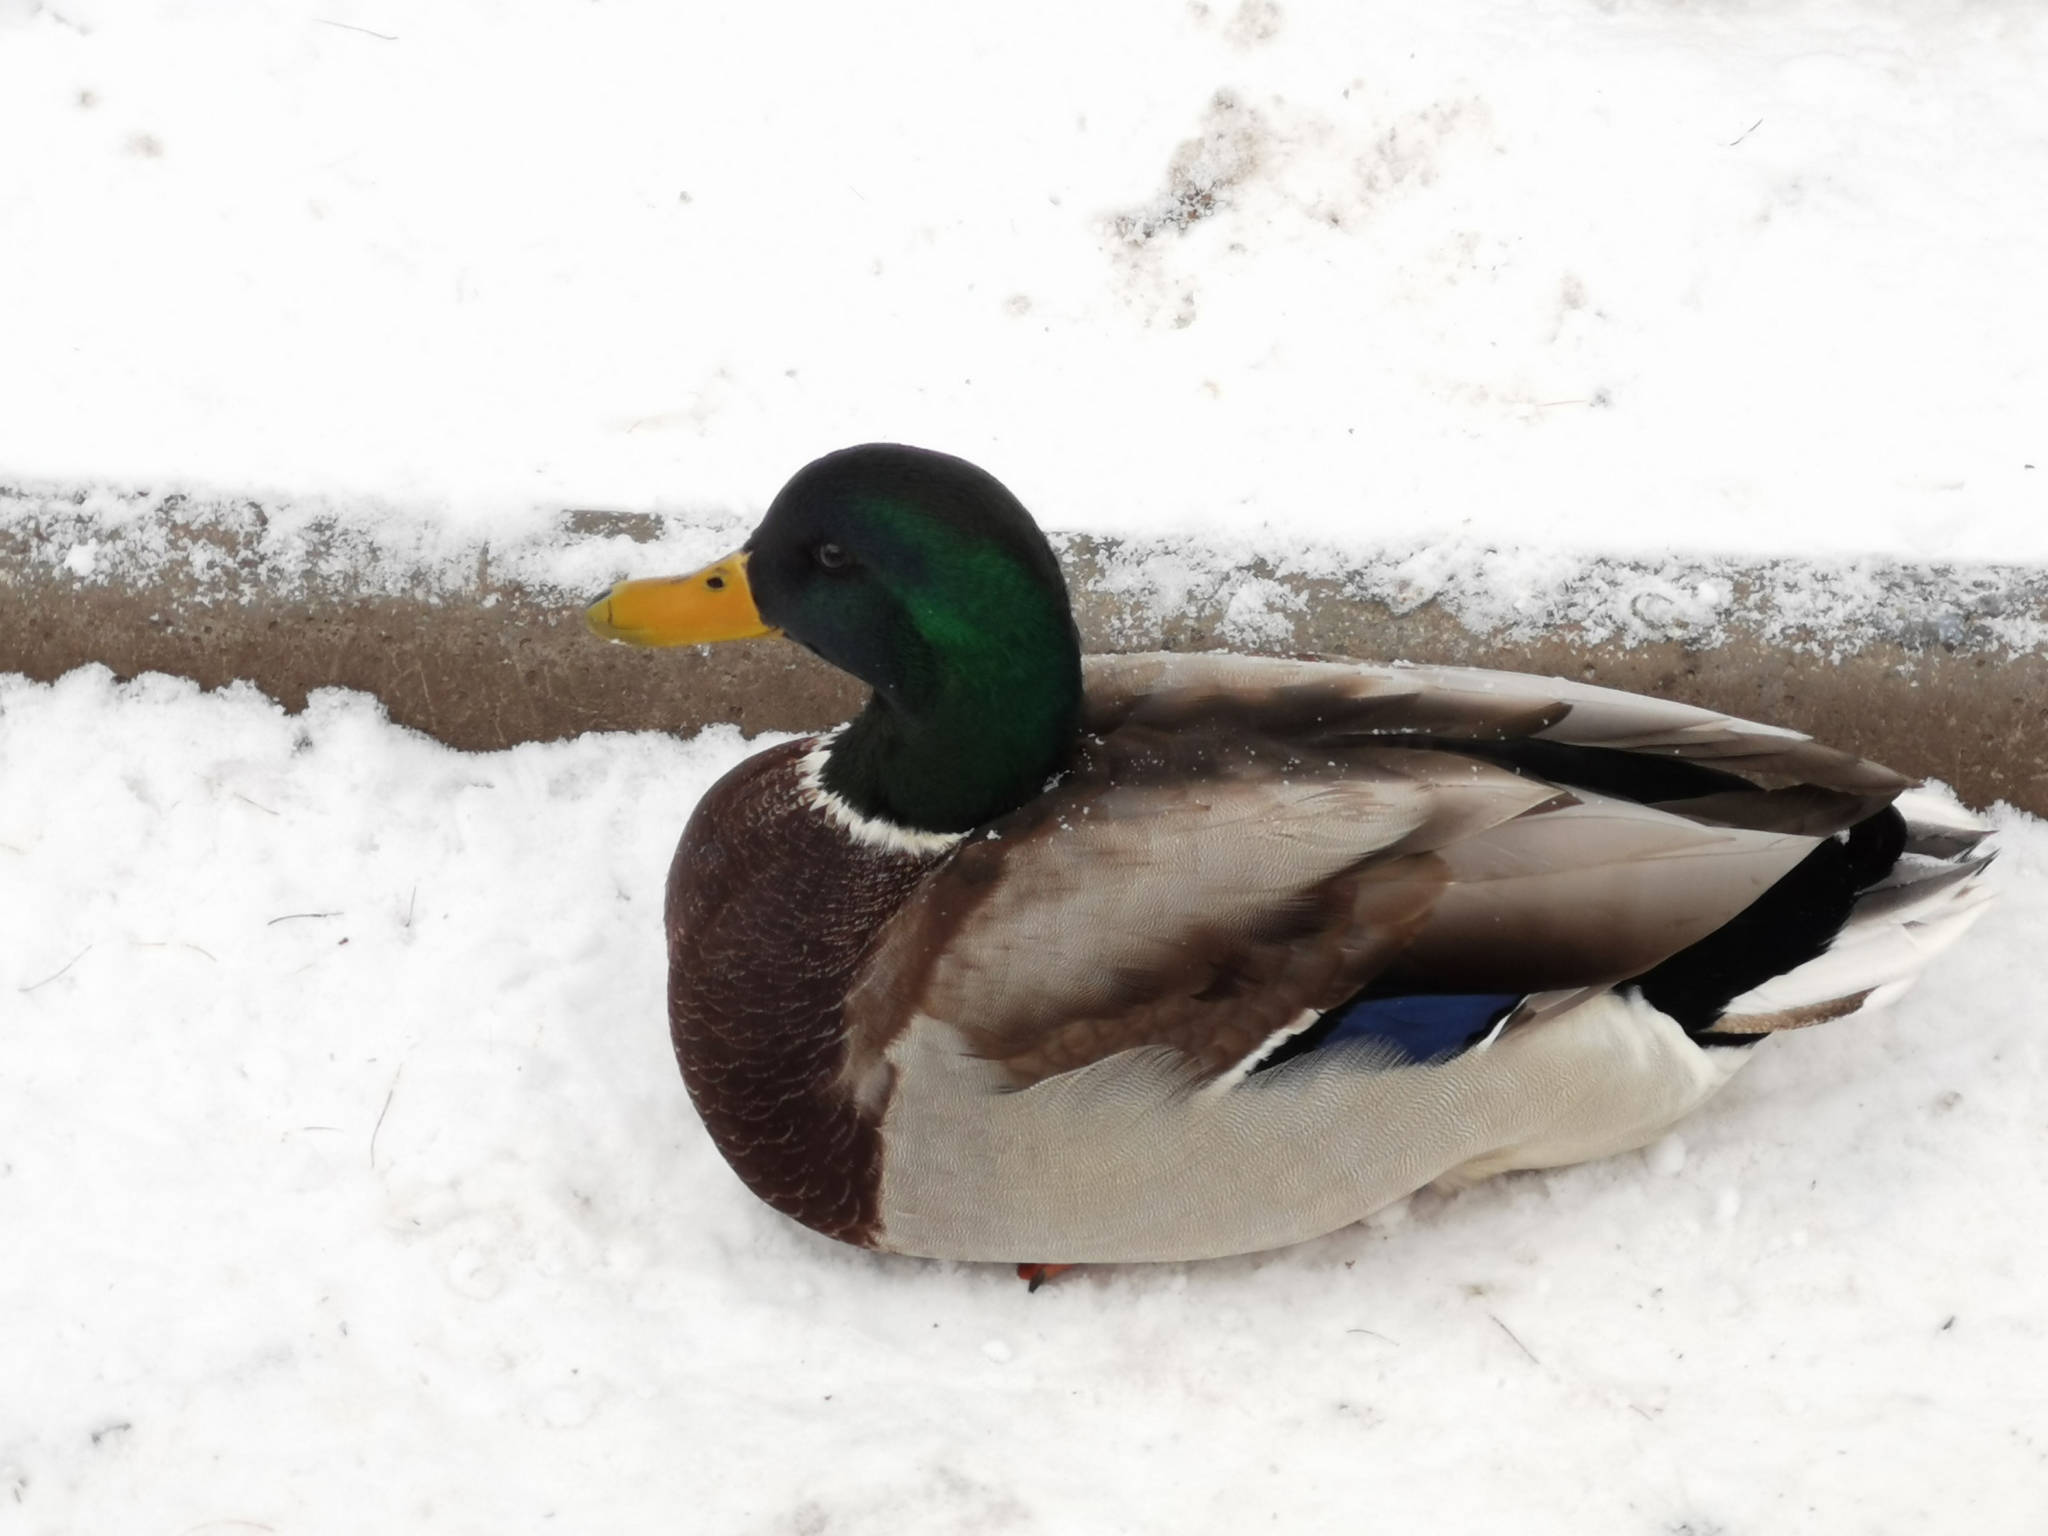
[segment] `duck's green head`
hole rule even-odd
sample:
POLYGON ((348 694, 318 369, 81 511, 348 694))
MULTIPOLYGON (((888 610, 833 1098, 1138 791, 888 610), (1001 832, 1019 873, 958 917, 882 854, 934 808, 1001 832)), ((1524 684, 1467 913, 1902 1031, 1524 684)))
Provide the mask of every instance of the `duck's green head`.
POLYGON ((861 815, 924 831, 963 832, 1032 798, 1063 762, 1074 734, 1080 703, 1079 646, 1064 581, 1045 538, 1020 503, 992 476, 959 458, 899 445, 868 445, 835 452, 806 466, 784 488, 743 550, 687 577, 621 583, 587 610, 588 625, 602 637, 646 645, 679 645, 778 633, 795 640, 875 689, 868 709, 832 743, 822 782, 861 815))

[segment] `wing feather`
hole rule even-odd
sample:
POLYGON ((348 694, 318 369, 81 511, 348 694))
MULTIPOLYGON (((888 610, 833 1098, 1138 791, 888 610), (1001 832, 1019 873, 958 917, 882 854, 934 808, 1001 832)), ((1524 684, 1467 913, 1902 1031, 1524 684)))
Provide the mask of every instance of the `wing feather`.
POLYGON ((1719 927, 1792 867, 1820 837, 1868 813, 1909 781, 1783 729, 1568 681, 1478 670, 1216 656, 1089 657, 1084 746, 1061 783, 959 847, 890 921, 848 1001, 849 1072, 865 1084, 885 1073, 888 1044, 919 1014, 943 1020, 1020 1088, 1126 1050, 1167 1045, 1209 1077, 1238 1068, 1275 1038, 1376 980, 1453 990, 1575 994, 1633 976, 1719 927), (1757 785, 1650 805, 1560 786, 1513 762, 1515 740, 1690 758, 1757 785))

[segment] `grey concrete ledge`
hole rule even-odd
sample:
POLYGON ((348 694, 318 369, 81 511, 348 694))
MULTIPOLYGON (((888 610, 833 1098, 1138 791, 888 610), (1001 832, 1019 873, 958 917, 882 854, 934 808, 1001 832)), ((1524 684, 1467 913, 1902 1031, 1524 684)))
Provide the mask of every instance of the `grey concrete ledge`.
MULTIPOLYGON (((214 686, 244 678, 295 710, 319 686, 343 686, 377 694, 394 719, 461 748, 489 749, 594 730, 685 730, 728 720, 748 731, 810 729, 842 719, 858 704, 858 687, 795 646, 769 641, 655 654, 599 645, 581 631, 578 599, 615 575, 661 573, 693 536, 703 551, 735 543, 747 519, 572 511, 502 547, 393 544, 391 524, 277 501, 0 485, 0 669, 47 680, 94 661, 124 676, 161 670, 214 686)), ((1914 774, 1943 779, 1974 804, 2001 800, 2048 815, 2048 571, 2020 567, 1917 567, 1881 562, 1750 562, 1688 558, 1535 562, 1509 551, 1398 549, 1348 563, 1321 555, 1244 559, 1190 546, 1067 535, 1058 542, 1089 650, 1230 648, 1494 666, 1572 677, 1789 725, 1914 774)))

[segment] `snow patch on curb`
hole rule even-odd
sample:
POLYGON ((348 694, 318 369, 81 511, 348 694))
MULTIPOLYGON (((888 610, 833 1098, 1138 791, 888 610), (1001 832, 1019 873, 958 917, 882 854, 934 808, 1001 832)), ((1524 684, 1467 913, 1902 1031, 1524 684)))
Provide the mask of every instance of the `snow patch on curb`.
MULTIPOLYGON (((2022 565, 1910 565, 1887 557, 1745 559, 1706 553, 1622 557, 1452 537, 1343 545, 1197 536, 1109 538, 1053 533, 1054 545, 1117 610, 1109 624, 1115 638, 1141 643, 1169 623, 1203 614, 1227 643, 1254 650, 1298 649, 1301 626, 1328 603, 1367 604, 1396 619, 1435 604, 1472 634, 1512 643, 1567 631, 1583 643, 1720 645, 1741 634, 1789 651, 1832 657, 1887 643, 1915 653, 1937 647, 2022 654, 2048 649, 2048 570, 2022 565)), ((60 573, 80 583, 142 587, 171 584, 202 605, 322 595, 482 600, 510 588, 541 604, 575 604, 620 577, 690 570, 740 545, 753 527, 757 509, 698 507, 659 511, 529 510, 489 541, 456 531, 426 508, 289 496, 235 496, 102 486, 0 486, 0 567, 60 573)))

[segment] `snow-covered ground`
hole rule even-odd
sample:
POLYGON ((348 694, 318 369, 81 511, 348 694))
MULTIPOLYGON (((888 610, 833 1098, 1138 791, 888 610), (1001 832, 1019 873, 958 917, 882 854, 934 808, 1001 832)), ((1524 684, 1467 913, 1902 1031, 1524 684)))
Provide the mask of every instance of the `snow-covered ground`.
MULTIPOLYGON (((265 501, 265 578, 289 579, 339 526, 352 559, 469 571, 482 540, 523 580, 578 584, 723 548, 808 457, 866 438, 918 441, 986 463, 1055 529, 1137 540, 1108 578, 1165 605, 1253 551, 1295 570, 1363 570, 1485 622, 1549 623, 1595 557, 1651 560, 1659 600, 1710 634, 1734 597, 1716 560, 1793 560, 1798 623, 1822 631, 1886 601, 1872 562, 2048 563, 2048 12, 2020 1, 1261 0, 1027 7, 450 0, 0 0, 0 485, 0 519, 70 517, 35 549, 84 580, 145 577, 171 494, 265 501), (662 513, 657 545, 563 535, 567 507, 662 513)), ((1083 1273, 1030 1297, 1007 1272, 864 1257, 795 1230, 738 1189, 689 1113, 662 1029, 659 882, 693 799, 748 744, 609 736, 467 757, 390 727, 365 698, 326 694, 295 718, 251 694, 83 672, 52 686, 0 683, 0 1530, 840 1533, 1338 1531, 2037 1533, 2048 1526, 2048 1098, 2040 1022, 2048 1002, 2048 827, 2001 810, 2003 902, 1894 1015, 1775 1040, 1721 1099, 1651 1155, 1488 1186, 1259 1260, 1083 1273)), ((1632 586, 1585 609, 1641 614, 1632 586)))
POLYGON ((455 527, 526 530, 565 505, 757 511, 790 472, 823 449, 884 437, 984 461, 1054 527, 1359 545, 1423 534, 1585 549, 1894 554, 1923 559, 2048 560, 2048 219, 2048 12, 2026 0, 1786 0, 1768 5, 1637 0, 1053 0, 1021 10, 926 0, 675 5, 671 0, 0 0, 0 476, 386 501, 455 527))
POLYGON ((1084 1271, 1032 1296, 1004 1269, 876 1258, 817 1239, 760 1206, 726 1170, 688 1109, 662 1029, 661 874, 693 796, 746 749, 737 737, 608 736, 466 756, 390 726, 361 695, 323 694, 297 719, 249 692, 83 671, 55 685, 0 684, 0 1344, 0 1530, 845 1533, 1350 1531, 2039 1533, 2048 1514, 2048 1127, 2041 999, 2048 995, 2048 828, 2002 814, 2004 900, 1893 1015, 1781 1037, 1681 1134, 1646 1154, 1437 1198, 1297 1249, 1244 1261, 1084 1271))

